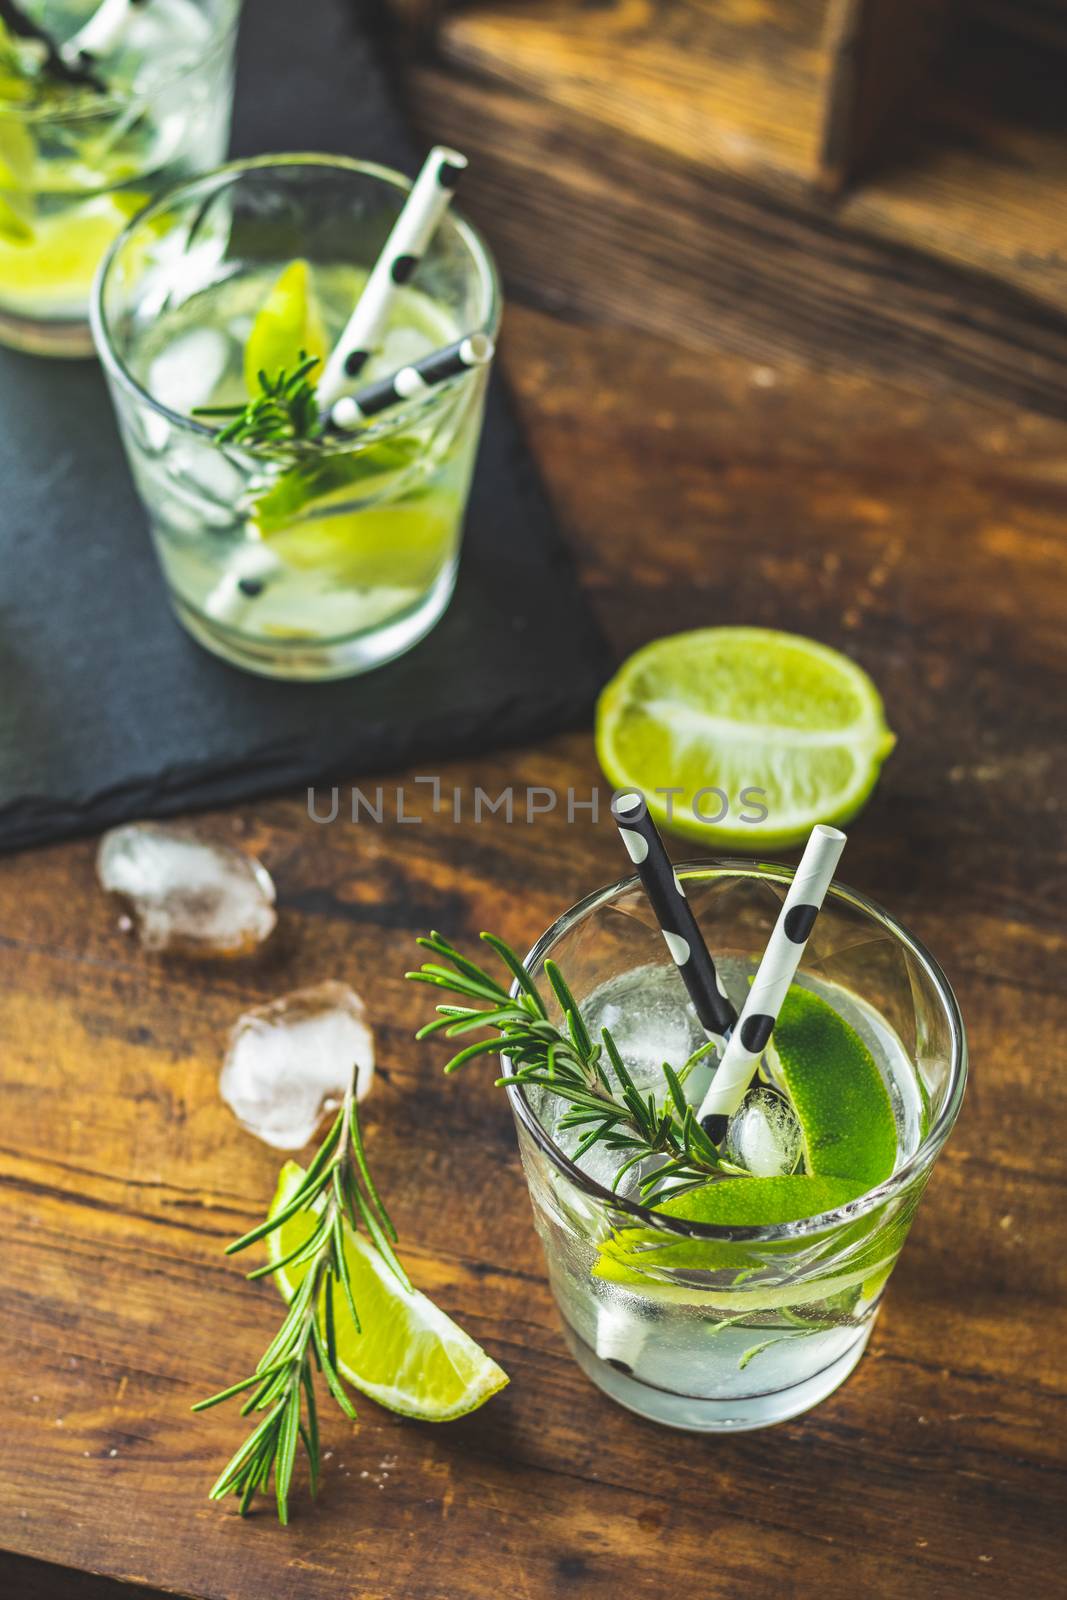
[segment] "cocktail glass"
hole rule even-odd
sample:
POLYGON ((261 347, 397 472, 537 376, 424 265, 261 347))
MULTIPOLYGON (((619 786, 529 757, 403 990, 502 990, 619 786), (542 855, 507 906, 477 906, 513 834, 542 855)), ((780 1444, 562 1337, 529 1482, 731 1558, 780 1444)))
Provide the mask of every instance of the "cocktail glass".
MULTIPOLYGON (((107 248, 131 218, 160 190, 183 176, 216 165, 224 155, 231 117, 234 43, 240 0, 152 0, 152 5, 132 7, 121 45, 105 61, 102 93, 86 87, 13 98, 18 83, 0 76, 0 342, 35 353, 74 357, 93 353, 88 314, 93 277, 107 248)), ((65 0, 49 7, 49 22, 58 43, 74 35, 94 10, 98 0, 65 0)))
MULTIPOLYGON (((875 905, 847 888, 830 889, 796 979, 828 1000, 870 1047, 891 1095, 898 1136, 898 1164, 887 1181, 836 1211, 773 1227, 715 1227, 667 1217, 608 1187, 621 1158, 597 1146, 574 1162, 576 1133, 556 1133, 563 1102, 533 1085, 509 1088, 534 1215, 568 1344, 583 1371, 612 1398, 652 1420, 696 1431, 740 1431, 785 1421, 824 1400, 852 1372, 868 1342, 885 1287, 931 1171, 959 1112, 966 1076, 966 1039, 955 998, 938 966, 913 936, 875 905)), ((635 1078, 662 1091, 661 1060, 677 1066, 705 1040, 636 878, 590 894, 543 933, 527 960, 536 981, 550 956, 564 973, 593 1035, 609 1025, 635 1078)), ((727 863, 679 868, 686 892, 736 1004, 743 997, 793 873, 787 867, 727 863)))
MULTIPOLYGON (((404 200, 410 180, 385 168, 339 157, 293 154, 232 164, 175 188, 142 213, 114 244, 101 270, 93 310, 93 329, 127 450, 176 613, 195 639, 236 665, 276 678, 329 679, 366 671, 410 649, 440 619, 454 588, 464 514, 481 425, 487 368, 473 370, 381 415, 367 429, 323 443, 306 472, 263 448, 220 447, 193 409, 248 399, 243 353, 253 323, 286 269, 303 261, 326 346, 333 347, 404 200)), ((495 267, 480 237, 453 210, 441 223, 411 282, 399 290, 379 347, 359 378, 369 382, 471 332, 497 333, 500 305, 495 267)))

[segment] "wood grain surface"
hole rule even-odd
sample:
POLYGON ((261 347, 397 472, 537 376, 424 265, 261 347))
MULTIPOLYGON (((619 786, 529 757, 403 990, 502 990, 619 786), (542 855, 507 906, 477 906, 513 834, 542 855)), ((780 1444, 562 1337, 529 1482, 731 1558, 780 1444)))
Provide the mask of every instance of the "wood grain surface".
MULTIPOLYGON (((427 134, 460 143, 473 159, 464 194, 474 214, 490 224, 507 274, 540 303, 618 317, 696 344, 775 349, 814 362, 823 357, 921 384, 933 377, 1067 417, 1067 64, 1048 45, 1004 32, 981 14, 962 14, 939 62, 911 92, 889 95, 886 87, 933 47, 904 33, 916 7, 841 4, 863 22, 863 53, 851 78, 832 48, 824 0, 713 4, 706 0, 610 0, 586 6, 567 0, 490 0, 444 14, 437 33, 438 59, 425 60, 408 76, 412 114, 427 134), (826 115, 831 116, 831 163, 845 179, 862 151, 861 176, 838 199, 824 193, 828 151, 821 149, 826 115), (894 77, 882 31, 906 59, 894 77), (863 132, 869 113, 878 137, 863 132)), ((940 9, 929 1, 918 9, 929 26, 940 9)))
MULTIPOLYGON (((886 904, 931 945, 957 988, 971 1037, 974 1077, 961 1121, 937 1167, 866 1358, 842 1390, 806 1417, 770 1432, 712 1440, 668 1432, 612 1406, 568 1359, 545 1281, 505 1101, 482 1082, 442 1080, 438 1050, 411 1040, 428 1001, 403 979, 416 933, 435 926, 462 940, 488 925, 524 947, 564 905, 621 870, 611 820, 434 818, 408 772, 361 780, 407 786, 422 825, 314 824, 301 794, 209 817, 204 826, 261 854, 280 888, 280 930, 256 960, 201 968, 144 957, 94 885, 92 840, 0 861, 0 1227, 0 1378, 6 1399, 0 1469, 0 1588, 16 1600, 124 1600, 172 1593, 207 1600, 465 1600, 684 1595, 762 1600, 1054 1595, 1063 1566, 1065 1274, 1062 1246, 1067 1111, 1064 793, 1066 429, 1042 417, 848 377, 683 350, 625 330, 581 328, 512 307, 503 356, 590 594, 620 655, 661 632, 733 620, 796 629, 846 649, 874 674, 901 742, 850 842, 847 881, 886 904), (351 980, 372 1008, 382 1072, 366 1107, 369 1145, 413 1276, 509 1370, 511 1386, 474 1416, 449 1426, 414 1425, 363 1402, 357 1429, 328 1413, 326 1487, 314 1511, 301 1493, 288 1531, 264 1508, 246 1524, 205 1497, 241 1426, 231 1410, 191 1417, 190 1403, 247 1370, 279 1312, 272 1288, 247 1283, 222 1246, 258 1217, 273 1188, 277 1157, 243 1133, 219 1099, 216 1080, 226 1030, 244 1005, 328 976, 351 980), (419 1139, 401 1122, 418 1092, 419 1139)), ((598 779, 591 738, 584 733, 443 768, 444 791, 542 784, 585 793, 598 779)))

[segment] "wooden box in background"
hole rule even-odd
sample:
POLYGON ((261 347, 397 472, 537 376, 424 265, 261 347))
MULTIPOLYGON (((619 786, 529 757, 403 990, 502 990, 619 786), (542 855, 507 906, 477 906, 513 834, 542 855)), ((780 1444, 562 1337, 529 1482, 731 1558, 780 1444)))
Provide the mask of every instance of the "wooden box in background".
POLYGON ((410 48, 405 74, 413 116, 425 134, 460 144, 473 157, 464 203, 488 227, 511 287, 548 305, 630 320, 701 345, 727 344, 765 362, 783 354, 962 384, 1057 414, 1067 410, 1067 0, 757 0, 390 0, 410 48))

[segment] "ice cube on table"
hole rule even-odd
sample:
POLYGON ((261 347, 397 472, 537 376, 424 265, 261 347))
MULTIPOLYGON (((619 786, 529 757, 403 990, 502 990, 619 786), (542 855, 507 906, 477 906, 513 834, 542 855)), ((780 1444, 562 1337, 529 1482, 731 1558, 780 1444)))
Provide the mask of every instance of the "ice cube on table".
POLYGON ((132 913, 142 946, 147 950, 204 958, 241 956, 256 950, 276 926, 275 888, 268 872, 257 859, 229 845, 217 843, 185 825, 146 822, 122 825, 107 832, 100 842, 96 862, 98 878, 104 890, 119 897, 132 913))
POLYGON ((299 1150, 312 1139, 325 1113, 338 1107, 357 1067, 357 1098, 362 1100, 370 1089, 374 1064, 373 1038, 362 999, 345 983, 328 981, 292 993, 242 1014, 232 1030, 220 1078, 220 1094, 245 1129, 275 1149, 299 1150))
POLYGON ((725 1147, 728 1158, 756 1177, 774 1177, 792 1173, 799 1163, 802 1145, 801 1128, 791 1105, 779 1095, 768 1089, 760 1088, 749 1094, 730 1120, 727 1129, 725 1147))

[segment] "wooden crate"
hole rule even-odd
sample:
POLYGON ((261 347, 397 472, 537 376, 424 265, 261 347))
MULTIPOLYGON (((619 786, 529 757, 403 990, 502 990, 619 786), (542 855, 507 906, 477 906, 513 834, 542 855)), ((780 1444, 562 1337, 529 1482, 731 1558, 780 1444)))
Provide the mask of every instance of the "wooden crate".
POLYGON ((934 0, 491 0, 437 11, 432 46, 417 52, 407 69, 412 111, 426 134, 459 142, 475 158, 464 200, 491 235, 511 285, 549 304, 625 318, 701 343, 724 342, 772 361, 778 351, 966 384, 1057 414, 1067 409, 1067 61, 1050 41, 1067 10, 1049 0, 1014 13, 1006 29, 992 0, 955 10, 934 0))

